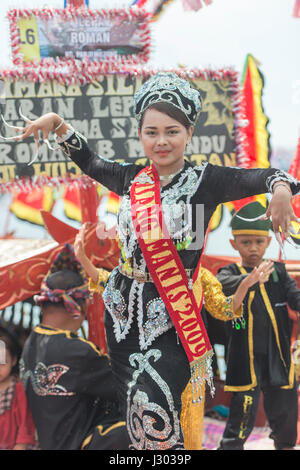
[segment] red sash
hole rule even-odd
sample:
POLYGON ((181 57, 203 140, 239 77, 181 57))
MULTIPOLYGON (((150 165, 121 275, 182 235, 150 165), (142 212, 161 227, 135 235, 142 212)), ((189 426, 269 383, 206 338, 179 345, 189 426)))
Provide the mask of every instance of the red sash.
POLYGON ((161 205, 159 177, 155 168, 151 166, 142 170, 136 177, 131 187, 131 206, 132 218, 138 241, 146 262, 148 269, 175 327, 188 358, 191 368, 191 381, 193 388, 193 402, 201 401, 201 385, 206 379, 213 390, 212 379, 211 360, 213 353, 201 315, 203 296, 199 273, 200 261, 193 277, 193 289, 189 288, 188 278, 174 243, 169 234, 164 220, 161 205))

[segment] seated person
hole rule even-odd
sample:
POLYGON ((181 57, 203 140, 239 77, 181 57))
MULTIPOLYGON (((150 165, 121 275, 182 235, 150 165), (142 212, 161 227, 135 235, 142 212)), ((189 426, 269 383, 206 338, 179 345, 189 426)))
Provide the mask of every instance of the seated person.
POLYGON ((110 368, 109 359, 92 343, 80 337, 76 333, 81 326, 87 309, 88 290, 87 281, 70 245, 65 245, 62 252, 58 254, 48 274, 42 282, 40 295, 35 296, 35 300, 42 310, 42 323, 34 329, 25 343, 20 363, 21 377, 36 427, 41 450, 68 450, 83 449, 88 450, 119 449, 128 449, 128 440, 125 422, 120 420, 116 392, 116 385, 110 368))
POLYGON ((0 450, 26 450, 34 447, 36 443, 35 440, 35 429, 22 384, 19 380, 18 371, 18 361, 21 354, 21 346, 18 338, 10 327, 3 322, 0 317, 0 450))

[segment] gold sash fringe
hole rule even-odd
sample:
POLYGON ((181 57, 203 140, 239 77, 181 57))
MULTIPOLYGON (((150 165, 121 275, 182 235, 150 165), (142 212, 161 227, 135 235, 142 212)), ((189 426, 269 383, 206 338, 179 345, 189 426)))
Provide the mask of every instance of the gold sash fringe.
POLYGON ((193 405, 193 394, 192 385, 189 381, 181 397, 182 405, 180 420, 184 436, 184 445, 186 450, 202 450, 203 432, 204 409, 205 405, 205 383, 201 383, 201 394, 203 398, 197 406, 193 405))

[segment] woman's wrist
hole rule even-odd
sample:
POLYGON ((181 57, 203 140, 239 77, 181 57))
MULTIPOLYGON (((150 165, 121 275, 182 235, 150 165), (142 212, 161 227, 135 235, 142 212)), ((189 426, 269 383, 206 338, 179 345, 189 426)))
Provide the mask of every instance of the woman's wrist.
POLYGON ((292 196, 292 191, 288 182, 283 181, 279 181, 275 183, 273 187, 273 194, 275 194, 275 190, 277 193, 278 191, 283 192, 281 191, 286 192, 286 190, 289 194, 291 198, 292 196))
POLYGON ((62 118, 57 114, 53 112, 52 114, 53 120, 53 124, 52 129, 53 133, 57 127, 58 127, 62 120, 62 118))
POLYGON ((58 137, 63 137, 61 136, 65 135, 69 128, 69 127, 65 122, 63 118, 55 113, 53 113, 53 126, 52 131, 56 133, 58 137))

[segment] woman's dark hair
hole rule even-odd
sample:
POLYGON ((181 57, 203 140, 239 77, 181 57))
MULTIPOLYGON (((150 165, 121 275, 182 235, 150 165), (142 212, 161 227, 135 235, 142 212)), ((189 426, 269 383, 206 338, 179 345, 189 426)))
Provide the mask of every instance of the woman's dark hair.
POLYGON ((5 345, 10 354, 13 359, 16 357, 17 361, 15 365, 12 369, 12 374, 18 374, 19 369, 18 365, 21 354, 22 351, 21 346, 17 337, 14 333, 9 331, 7 328, 0 326, 0 341, 4 342, 5 345))
POLYGON ((160 112, 165 114, 174 119, 184 126, 188 131, 191 126, 191 125, 187 117, 186 116, 180 109, 173 105, 169 103, 165 102, 156 102, 149 106, 144 112, 139 123, 139 129, 141 130, 145 113, 148 109, 154 109, 160 112))

